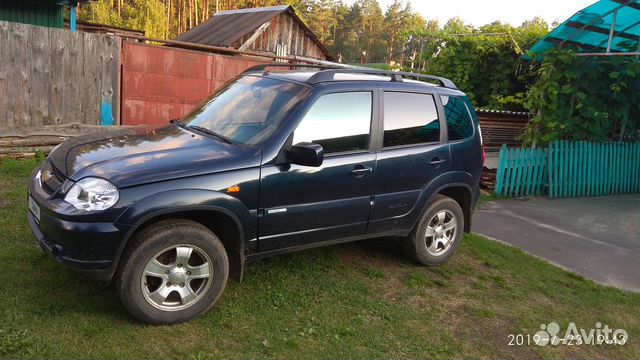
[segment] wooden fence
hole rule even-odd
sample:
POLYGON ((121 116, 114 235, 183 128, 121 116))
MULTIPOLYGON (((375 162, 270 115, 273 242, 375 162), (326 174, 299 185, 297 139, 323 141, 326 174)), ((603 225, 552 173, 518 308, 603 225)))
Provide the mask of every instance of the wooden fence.
POLYGON ((549 198, 593 196, 640 192, 640 143, 613 143, 573 142, 559 141, 550 145, 549 170, 549 198))
POLYGON ((120 39, 114 36, 77 32, 73 33, 66 30, 6 22, 0 21, 0 133, 13 129, 36 128, 48 125, 60 125, 74 123, 93 125, 118 124, 119 74, 119 55, 120 39))
POLYGON ((499 164, 496 177, 495 193, 501 196, 513 197, 545 194, 552 198, 595 196, 640 192, 640 143, 606 143, 557 141, 552 143, 545 149, 510 149, 505 146, 501 147, 499 164))
POLYGON ((501 196, 513 197, 530 196, 538 195, 544 193, 548 178, 547 171, 547 149, 523 148, 508 148, 505 143, 500 150, 498 167, 496 175, 496 180, 495 193, 501 196))

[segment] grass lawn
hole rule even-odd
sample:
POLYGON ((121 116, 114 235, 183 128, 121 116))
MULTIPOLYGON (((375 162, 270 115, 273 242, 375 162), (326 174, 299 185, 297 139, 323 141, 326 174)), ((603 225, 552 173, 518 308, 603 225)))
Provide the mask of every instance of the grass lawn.
POLYGON ((157 327, 140 324, 127 314, 113 289, 65 268, 43 253, 35 242, 26 222, 26 182, 36 161, 5 161, 0 166, 0 358, 313 358, 632 358, 640 356, 640 295, 601 286, 527 255, 518 250, 475 235, 466 235, 458 254, 446 265, 434 269, 417 266, 405 258, 394 238, 335 246, 272 258, 248 265, 245 283, 239 285, 231 281, 217 306, 203 317, 190 323, 174 326, 157 327), (625 346, 509 346, 510 334, 534 335, 543 324, 558 322, 564 330, 570 321, 585 329, 595 328, 597 322, 628 331, 629 339, 625 346))

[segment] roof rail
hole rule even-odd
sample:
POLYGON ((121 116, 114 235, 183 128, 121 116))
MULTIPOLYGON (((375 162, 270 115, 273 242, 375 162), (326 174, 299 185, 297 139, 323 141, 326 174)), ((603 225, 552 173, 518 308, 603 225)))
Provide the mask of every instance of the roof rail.
POLYGON ((422 80, 437 81, 444 87, 457 90, 457 86, 450 80, 446 78, 430 75, 406 72, 400 72, 377 69, 352 66, 341 64, 301 64, 279 63, 269 63, 252 66, 242 73, 261 71, 266 71, 266 68, 270 67, 293 68, 291 67, 302 68, 310 68, 321 69, 307 80, 308 83, 313 84, 324 82, 334 81, 335 74, 361 74, 374 75, 389 76, 393 82, 402 82, 404 78, 414 78, 418 80, 422 80))
POLYGON ((374 69, 364 69, 360 67, 359 68, 345 69, 336 69, 336 68, 319 71, 308 79, 307 82, 313 84, 321 82, 326 82, 333 81, 336 74, 357 74, 378 75, 389 76, 393 82, 402 82, 404 78, 414 78, 418 80, 423 80, 437 81, 444 87, 453 89, 457 89, 457 87, 451 80, 441 77, 429 75, 406 72, 399 72, 374 69))
POLYGON ((279 63, 267 63, 265 64, 261 64, 255 65, 245 70, 243 73, 259 71, 265 71, 266 68, 271 67, 281 67, 292 68, 294 67, 299 68, 303 68, 328 69, 339 69, 342 67, 330 65, 310 64, 301 64, 279 63))

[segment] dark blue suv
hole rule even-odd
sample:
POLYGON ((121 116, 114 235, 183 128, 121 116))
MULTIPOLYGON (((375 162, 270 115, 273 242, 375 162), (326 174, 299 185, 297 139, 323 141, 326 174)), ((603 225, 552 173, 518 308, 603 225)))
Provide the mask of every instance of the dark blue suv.
POLYGON ((42 166, 36 169, 29 186, 29 225, 42 248, 60 262, 106 281, 114 280, 123 303, 136 318, 149 323, 177 323, 199 316, 214 304, 223 291, 229 276, 240 281, 247 261, 294 250, 377 237, 402 236, 408 255, 421 264, 436 265, 447 261, 458 248, 464 231, 469 231, 483 163, 482 141, 477 116, 468 98, 447 79, 423 75, 354 68, 304 68, 269 71, 281 64, 253 67, 224 86, 189 115, 162 128, 122 129, 108 135, 83 136, 66 141, 53 151, 42 166))

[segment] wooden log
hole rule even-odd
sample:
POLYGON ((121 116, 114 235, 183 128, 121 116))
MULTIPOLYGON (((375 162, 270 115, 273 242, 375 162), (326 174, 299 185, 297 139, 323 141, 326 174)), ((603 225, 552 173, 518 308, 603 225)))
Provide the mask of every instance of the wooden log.
MULTIPOLYGON (((18 153, 4 154, 0 153, 0 160, 3 159, 31 159, 35 157, 37 153, 29 153, 23 152, 25 153, 18 153)), ((45 155, 47 154, 45 151, 45 155)))
POLYGON ((48 154, 55 146, 30 146, 28 147, 0 147, 0 154, 12 154, 31 153, 35 153, 38 151, 42 151, 48 154))
POLYGON ((57 145, 61 143, 69 137, 53 136, 30 136, 32 137, 22 138, 13 137, 11 138, 0 138, 0 147, 14 147, 37 146, 53 146, 57 145))
POLYGON ((38 128, 23 128, 19 129, 5 128, 0 128, 0 138, 20 137, 23 138, 34 136, 60 136, 67 137, 99 132, 101 133, 113 131, 118 129, 127 128, 133 129, 136 128, 145 127, 142 125, 105 127, 97 125, 90 125, 78 123, 69 123, 69 124, 45 126, 38 128))

